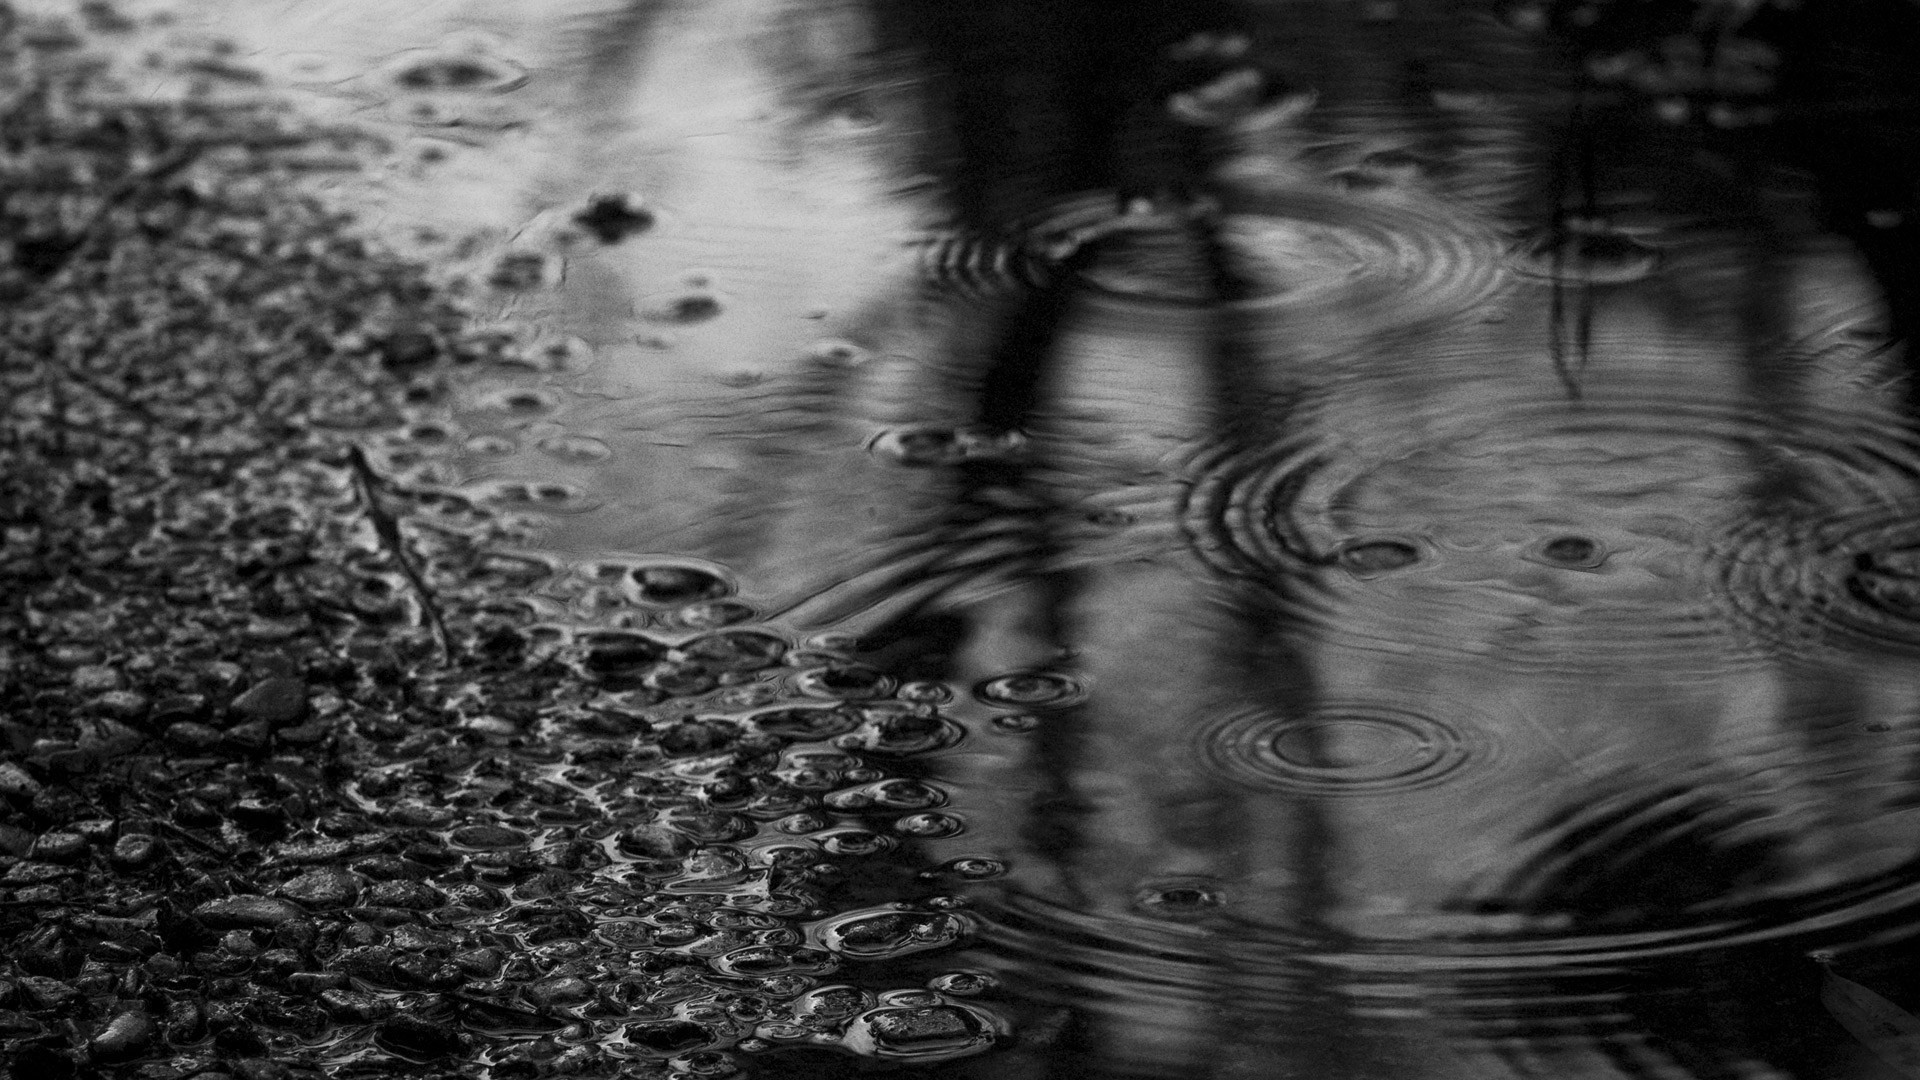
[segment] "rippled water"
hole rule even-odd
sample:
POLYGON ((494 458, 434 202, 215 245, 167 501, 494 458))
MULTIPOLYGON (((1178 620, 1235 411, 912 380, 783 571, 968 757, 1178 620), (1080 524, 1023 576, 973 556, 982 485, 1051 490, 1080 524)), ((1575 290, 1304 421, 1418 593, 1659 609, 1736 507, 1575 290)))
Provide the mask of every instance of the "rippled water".
POLYGON ((315 115, 377 131, 391 150, 373 169, 310 180, 395 247, 428 261, 501 336, 501 361, 450 371, 408 416, 363 438, 377 471, 429 499, 412 525, 457 533, 475 502, 514 512, 515 535, 490 538, 502 604, 606 673, 668 656, 644 686, 817 747, 794 770, 885 767, 765 827, 830 852, 884 845, 920 875, 848 885, 844 912, 806 931, 826 954, 883 960, 867 983, 816 986, 747 1041, 761 1075, 837 1075, 810 1056, 830 1015, 840 1051, 976 1076, 1185 1078, 1872 1077, 1895 1075, 1821 1009, 1818 949, 1907 1005, 1920 889, 1920 447, 1898 334, 1909 322, 1914 123, 1897 69, 1920 30, 1903 5, 1674 4, 1246 3, 460 0, 401 8, 357 0, 188 4, 168 33, 217 33, 315 115), (889 836, 845 824, 876 805, 897 816, 889 836))

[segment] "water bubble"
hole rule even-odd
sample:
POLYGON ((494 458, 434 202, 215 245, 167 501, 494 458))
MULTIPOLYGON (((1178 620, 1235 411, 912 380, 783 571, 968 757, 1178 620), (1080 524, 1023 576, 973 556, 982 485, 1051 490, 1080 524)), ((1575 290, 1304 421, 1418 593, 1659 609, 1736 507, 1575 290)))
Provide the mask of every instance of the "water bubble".
POLYGON ((901 686, 896 693, 896 697, 901 700, 918 704, 944 704, 951 701, 954 695, 951 689, 942 683, 932 682, 909 682, 901 686))
POLYGON ((465 442, 464 449, 471 454, 484 457, 507 457, 518 451, 518 443, 510 437, 494 434, 486 434, 472 437, 465 442))
POLYGON ((1517 258, 1514 267, 1522 276, 1592 285, 1614 285, 1637 281, 1653 275, 1661 265, 1663 253, 1628 234, 1595 222, 1569 221, 1560 236, 1547 238, 1517 258))
POLYGON ((639 316, 649 322, 676 325, 693 325, 713 320, 722 314, 723 306, 718 296, 709 292, 690 291, 659 295, 647 298, 639 307, 639 316))
POLYGON ((980 1008, 952 1003, 914 1007, 894 1006, 875 1009, 854 1018, 843 1035, 842 1046, 851 1052, 872 1057, 928 1064, 982 1053, 992 1048, 1006 1033, 1004 1021, 980 1008))
POLYGON ((1414 565, 1420 560, 1420 548, 1412 542, 1393 539, 1376 539, 1349 543, 1341 548, 1338 556, 1341 565, 1357 577, 1368 578, 1414 565))
POLYGON ((802 994, 791 1003, 791 1011, 796 1018, 814 1021, 836 1021, 846 1019, 872 1008, 878 1001, 871 992, 854 986, 837 984, 817 987, 802 994))
POLYGON ((828 951, 856 960, 889 960, 915 953, 950 947, 972 934, 973 924, 967 916, 949 912, 924 911, 898 905, 859 910, 838 915, 810 927, 810 936, 828 951))
POLYGON ((751 621, 756 615, 755 609, 743 602, 730 599, 696 601, 679 609, 673 615, 673 620, 680 625, 692 629, 712 629, 751 621))
POLYGON ((528 71, 513 62, 473 48, 460 50, 440 49, 411 51, 402 54, 387 68, 387 77, 400 90, 418 92, 504 93, 517 89, 527 81, 528 71))
POLYGON ((1179 880, 1168 882, 1158 882, 1145 885, 1135 892, 1132 903, 1134 910, 1153 917, 1172 920, 1187 919, 1205 915, 1221 907, 1226 901, 1225 893, 1215 884, 1199 880, 1179 880))
POLYGON ((1040 725, 1041 719, 1037 715, 1026 713, 999 714, 989 721, 995 730, 1007 733, 1022 733, 1032 731, 1040 725))
POLYGON ((472 492, 477 499, 496 506, 552 514, 579 514, 593 509, 599 504, 579 487, 554 481, 502 480, 484 482, 473 487, 472 492))
POLYGON ((536 445, 541 452, 564 462, 583 464, 604 461, 612 456, 612 449, 603 441, 593 437, 578 435, 556 435, 541 439, 536 445))
POLYGON ((486 277, 486 283, 495 289, 511 292, 527 291, 559 283, 563 276, 564 261, 558 257, 539 252, 514 251, 503 254, 495 260, 486 277))
POLYGON ((559 398, 551 392, 534 388, 510 387, 495 390, 479 397, 474 404, 478 410, 503 414, 512 419, 531 419, 551 413, 559 407, 559 398))
POLYGON ((651 229, 655 222, 654 215, 643 207, 637 197, 625 194, 606 194, 591 197, 586 208, 573 216, 572 221, 584 229, 603 245, 617 244, 630 236, 651 229))
POLYGON ((1533 553, 1536 560, 1552 565, 1576 569, 1596 569, 1605 562, 1607 555, 1605 548, 1596 540, 1580 536, 1564 536, 1551 539, 1538 546, 1533 553))
POLYGON ((820 706, 822 707, 783 707, 756 713, 747 718, 747 722, 761 733, 806 741, 830 738, 853 730, 861 722, 858 716, 841 708, 820 706))
POLYGON ((895 831, 908 836, 923 839, 945 838, 959 835, 965 831, 964 822, 950 814, 929 812, 903 816, 894 822, 895 831))
POLYGON ((1087 688, 1082 681, 1072 676, 1056 672, 1032 671, 1008 674, 985 681, 975 688, 975 694, 979 699, 990 704, 1028 708, 1064 708, 1086 700, 1087 688))
POLYGON ((679 650, 690 660, 711 668, 734 672, 752 672, 778 665, 787 647, 787 641, 775 635, 760 631, 737 629, 709 633, 682 645, 679 650))
POLYGON ((722 975, 757 978, 786 975, 817 976, 831 973, 839 967, 837 959, 829 954, 818 950, 785 948, 765 945, 757 945, 731 951, 710 959, 708 963, 713 970, 722 975))
POLYGON ((820 366, 834 368, 853 368, 863 365, 871 359, 872 351, 849 341, 832 339, 814 343, 807 351, 807 356, 820 366))
POLYGON ((1382 702, 1323 703, 1297 716, 1256 707, 1233 713, 1202 728, 1199 734, 1201 758, 1224 775, 1257 788, 1327 796, 1362 796, 1401 792, 1440 783, 1486 761, 1490 752, 1484 725, 1463 718, 1447 723, 1416 710, 1382 702))
POLYGON ((826 854, 851 857, 864 857, 882 854, 892 851, 897 845, 893 838, 870 830, 858 828, 843 828, 815 834, 812 838, 826 854))
POLYGON ((1001 860, 980 856, 969 856, 952 859, 940 868, 966 880, 986 880, 1002 876, 1009 871, 1006 863, 1001 860))
POLYGON ((808 696, 849 700, 865 700, 886 696, 893 689, 893 680, 882 672, 863 665, 844 663, 827 665, 800 672, 794 679, 794 688, 808 696))
POLYGON ((828 807, 846 812, 872 808, 887 811, 918 810, 943 806, 947 800, 946 794, 931 784, 911 778, 895 777, 833 792, 823 800, 828 807))
POLYGON ((661 563, 632 567, 629 573, 631 593, 638 602, 659 606, 679 606, 695 602, 728 596, 734 591, 730 582, 719 573, 699 566, 661 563))
POLYGON ((582 664, 588 671, 599 674, 625 673, 654 664, 666 655, 667 646, 642 634, 618 631, 596 631, 581 635, 578 642, 584 651, 582 664))
POLYGON ((929 752, 954 745, 964 737, 965 730, 949 719, 935 714, 910 711, 881 710, 870 706, 865 711, 865 721, 857 731, 838 737, 834 743, 846 748, 893 756, 903 756, 929 752))
POLYGON ((942 974, 931 979, 927 984, 930 989, 940 993, 961 996, 975 996, 997 988, 999 981, 989 973, 962 970, 942 974))
POLYGON ((668 1067, 682 1074, 693 1077, 718 1077, 736 1075, 741 1069, 732 1055, 722 1051, 712 1050, 679 1055, 667 1060, 668 1067))

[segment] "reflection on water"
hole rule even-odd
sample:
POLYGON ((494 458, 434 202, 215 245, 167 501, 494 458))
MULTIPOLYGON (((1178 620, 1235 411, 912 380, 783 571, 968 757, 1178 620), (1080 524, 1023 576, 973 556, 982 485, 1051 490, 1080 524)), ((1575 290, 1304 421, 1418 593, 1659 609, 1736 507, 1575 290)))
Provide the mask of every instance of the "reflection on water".
POLYGON ((311 1, 188 7, 318 113, 380 131, 394 150, 377 172, 317 180, 398 246, 433 262, 513 349, 465 370, 366 448, 394 482, 446 497, 420 521, 453 531, 475 500, 521 515, 493 556, 503 599, 602 678, 647 666, 631 694, 722 695, 761 731, 820 745, 792 776, 886 762, 861 784, 777 807, 765 826, 830 852, 893 849, 922 875, 846 886, 850 907, 807 932, 821 951, 886 958, 884 985, 819 985, 743 1042, 774 1075, 834 1075, 821 1045, 965 1074, 1040 1077, 1890 1077, 1822 1006, 1817 948, 1898 999, 1919 906, 1920 457, 1900 339, 1915 315, 1914 9, 1904 4, 1335 2, 1241 3, 469 0, 411 7, 311 1), (878 807, 895 817, 888 836, 848 824, 878 807))

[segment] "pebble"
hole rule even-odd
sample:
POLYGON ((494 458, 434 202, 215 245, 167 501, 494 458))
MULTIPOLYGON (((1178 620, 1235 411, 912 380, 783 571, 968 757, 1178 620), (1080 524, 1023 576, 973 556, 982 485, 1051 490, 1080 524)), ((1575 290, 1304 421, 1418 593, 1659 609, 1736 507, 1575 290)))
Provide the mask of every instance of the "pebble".
POLYGON ((96 1061, 109 1062, 125 1061, 141 1055, 153 1042, 156 1034, 156 1025, 142 1011, 128 1010, 115 1015, 88 1043, 88 1049, 96 1061))
POLYGON ((6 762, 0 764, 0 796, 23 801, 34 799, 42 790, 44 786, 31 776, 18 763, 6 762))
POLYGON ((90 664, 75 669, 71 676, 71 684, 74 690, 90 695, 123 689, 123 678, 116 669, 104 665, 90 664))
POLYGON ((224 737, 222 732, 206 724, 191 720, 174 722, 165 729, 164 736, 167 742, 182 749, 193 751, 203 751, 219 745, 224 737))
POLYGON ((114 690, 100 695, 93 703, 93 707, 104 716, 120 721, 137 721, 147 714, 151 701, 144 695, 129 690, 114 690))
POLYGON ((482 849, 506 849, 526 846, 529 837, 522 832, 501 825, 480 824, 458 828, 449 835, 452 842, 463 847, 482 849))
POLYGON ((378 882, 365 891, 365 902, 370 905, 398 908, 408 910, 428 910, 439 906, 444 902, 441 894, 430 886, 417 881, 401 879, 378 882))
POLYGON ((459 1032, 446 1025, 407 1013, 401 1013, 384 1020, 376 1034, 376 1040, 402 1055, 415 1058, 438 1058, 448 1056, 462 1049, 463 1041, 459 1032))
POLYGON ((130 869, 142 867, 152 863, 159 855, 161 850, 159 842, 154 836, 142 834, 125 834, 115 842, 110 858, 115 865, 130 869))
POLYGON ((204 902, 193 909, 194 916, 213 929, 263 928, 276 926, 302 916, 305 912, 297 905, 285 900, 255 895, 239 895, 204 902))
POLYGON ((29 857, 36 860, 59 863, 76 861, 85 857, 89 846, 86 839, 77 833, 62 831, 44 833, 33 842, 29 857))
POLYGON ((289 727, 296 725, 306 718, 308 706, 306 685, 301 680, 289 677, 272 677, 257 683, 232 702, 231 710, 246 721, 263 722, 273 728, 289 727))
POLYGON ((360 880, 357 875, 339 867, 319 867, 308 871, 282 884, 277 891, 283 898, 311 907, 326 909, 350 906, 360 894, 360 880))
POLYGON ((383 997, 370 993, 340 989, 324 990, 319 996, 321 1006, 337 1020, 352 1022, 373 1022, 382 1020, 394 1013, 395 1007, 392 1002, 383 997))
POLYGON ((534 983, 526 987, 524 993, 530 1003, 543 1007, 574 1004, 591 999, 594 995, 592 987, 584 980, 570 975, 534 983))
POLYGON ((81 992, 61 980, 47 976, 30 975, 18 979, 19 993, 23 1002, 30 1011, 62 1011, 81 997, 81 992))

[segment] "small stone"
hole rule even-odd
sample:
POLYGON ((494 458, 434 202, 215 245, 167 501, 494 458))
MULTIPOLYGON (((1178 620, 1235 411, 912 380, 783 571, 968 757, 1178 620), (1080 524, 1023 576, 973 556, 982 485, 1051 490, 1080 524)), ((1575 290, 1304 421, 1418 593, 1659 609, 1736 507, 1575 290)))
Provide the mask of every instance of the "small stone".
POLYGON ((222 898, 205 902, 193 909, 193 915, 209 927, 217 930, 273 927, 304 915, 303 909, 289 901, 254 895, 242 895, 222 898))
POLYGON ((357 875, 339 867, 318 867, 285 882, 276 891, 284 898, 316 909, 328 909, 349 906, 356 900, 360 890, 360 880, 357 875))
POLYGON ((478 824, 455 829, 450 837, 453 843, 465 847, 480 849, 503 849, 523 847, 528 843, 528 835, 505 826, 490 824, 478 824))
POLYGON ((30 1011, 61 1012, 81 997, 80 991, 61 980, 47 976, 31 975, 18 979, 19 993, 23 1003, 30 1011))
POLYGON ((256 754, 265 751, 272 741, 272 728, 266 721, 246 721, 231 727, 224 733, 224 741, 230 746, 243 753, 256 754))
POLYGON ((300 680, 288 677, 275 677, 262 680, 232 702, 232 711, 246 721, 263 722, 273 728, 294 726, 306 718, 308 706, 306 685, 300 680))
POLYGON ((97 1062, 121 1062, 140 1056, 152 1043, 157 1033, 155 1023, 142 1012, 129 1009, 113 1017, 88 1043, 88 1049, 97 1062))
POLYGON ((402 879, 378 882, 365 891, 365 902, 371 905, 391 907, 409 910, 427 910, 438 907, 445 901, 442 895, 430 886, 421 882, 402 879))
POLYGON ((505 963, 505 956, 500 950, 490 947, 480 947, 455 953, 451 961, 464 972, 476 978, 490 978, 499 972, 505 963))
POLYGON ((334 957, 333 966, 348 975, 384 984, 392 978, 393 954, 391 950, 381 946, 363 946, 343 950, 334 957))
POLYGON ((125 834, 115 842, 110 858, 115 865, 124 869, 135 869, 151 864, 161 853, 159 841, 151 835, 139 834, 125 834))
POLYGON ((530 1003, 543 1007, 574 1004, 591 999, 594 995, 591 985, 579 977, 566 976, 539 981, 526 987, 524 993, 530 1003))
POLYGON ((78 741, 78 749, 84 754, 96 761, 104 761, 119 758, 138 749, 146 740, 143 735, 115 719, 104 718, 83 723, 78 741))
POLYGON ((119 721, 137 721, 146 715, 150 707, 150 700, 145 696, 134 691, 116 690, 102 694, 94 700, 93 707, 104 716, 119 721))
POLYGON ((382 1020, 393 1014, 395 1007, 390 1001, 374 994, 347 990, 334 989, 323 991, 320 995, 321 1006, 337 1020, 352 1022, 374 1022, 382 1020))
POLYGON ((449 1026, 406 1013, 390 1016, 382 1023, 376 1034, 376 1041, 398 1054, 415 1059, 430 1059, 448 1056, 462 1049, 463 1042, 459 1033, 449 1026))
POLYGON ((0 824, 0 853, 16 857, 25 857, 32 848, 36 840, 33 834, 17 826, 8 824, 0 824))
POLYGON ((123 689, 123 680, 119 672, 113 668, 105 665, 91 664, 76 668, 71 675, 71 684, 74 690, 84 694, 93 695, 123 689))
POLYGON ((168 726, 164 732, 164 738, 170 744, 189 751, 204 751, 219 745, 224 737, 222 732, 206 724, 195 721, 178 721, 168 726))
POLYGON ((36 860, 58 863, 73 862, 84 858, 89 846, 85 838, 75 832, 57 831, 43 834, 34 841, 29 857, 36 860))

